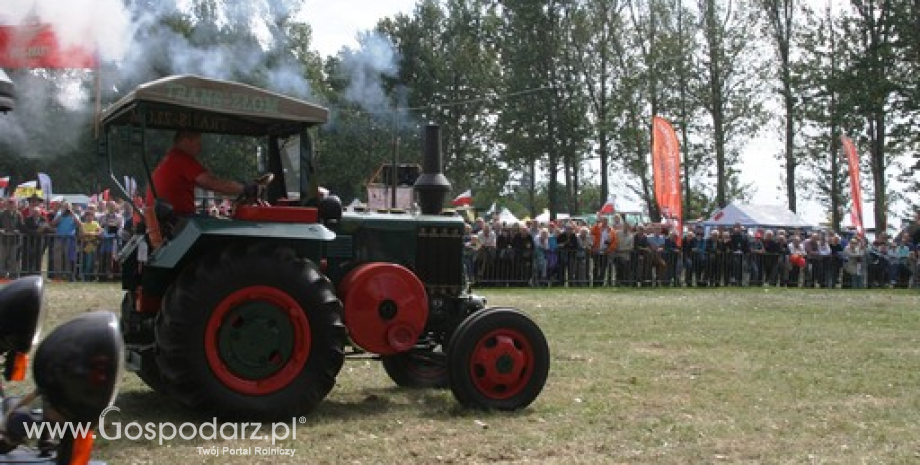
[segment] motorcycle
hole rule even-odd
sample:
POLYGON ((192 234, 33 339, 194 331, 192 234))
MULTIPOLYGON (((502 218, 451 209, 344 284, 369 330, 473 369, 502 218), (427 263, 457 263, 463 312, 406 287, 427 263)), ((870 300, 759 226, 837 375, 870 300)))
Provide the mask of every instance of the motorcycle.
POLYGON ((60 325, 39 343, 44 313, 44 280, 37 276, 29 276, 12 281, 0 290, 0 354, 3 358, 3 377, 0 381, 0 463, 26 464, 45 463, 76 465, 105 465, 91 459, 95 426, 102 411, 114 403, 123 371, 124 348, 116 314, 102 311, 85 313, 60 325), (29 354, 37 343, 32 368, 34 389, 22 396, 8 395, 4 383, 25 381, 29 354))

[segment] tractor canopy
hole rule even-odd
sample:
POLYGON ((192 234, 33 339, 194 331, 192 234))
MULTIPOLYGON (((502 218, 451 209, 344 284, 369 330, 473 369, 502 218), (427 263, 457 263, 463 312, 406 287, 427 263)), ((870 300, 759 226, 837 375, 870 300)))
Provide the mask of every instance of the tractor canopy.
POLYGON ((105 126, 142 124, 149 128, 171 130, 191 130, 208 133, 256 136, 269 135, 282 136, 295 134, 303 130, 305 125, 324 124, 328 118, 328 109, 314 104, 238 82, 217 80, 190 75, 168 77, 142 84, 106 109, 101 116, 101 124, 105 126))
MULTIPOLYGON (((281 199, 294 199, 301 204, 315 204, 320 196, 313 166, 313 144, 307 129, 325 123, 329 115, 328 109, 299 99, 239 82, 220 80, 191 75, 180 75, 167 77, 142 84, 106 108, 100 115, 99 124, 101 129, 100 150, 102 156, 108 157, 110 173, 115 184, 121 187, 126 198, 133 198, 130 186, 121 186, 122 176, 116 175, 113 158, 141 160, 144 175, 140 178, 149 181, 154 160, 161 154, 151 153, 147 131, 171 131, 184 130, 204 133, 260 139, 264 141, 258 154, 260 170, 274 174, 274 180, 267 188, 267 198, 271 203, 281 199), (124 140, 130 141, 127 149, 112 147, 124 140)), ((127 171, 137 171, 135 166, 127 171)))

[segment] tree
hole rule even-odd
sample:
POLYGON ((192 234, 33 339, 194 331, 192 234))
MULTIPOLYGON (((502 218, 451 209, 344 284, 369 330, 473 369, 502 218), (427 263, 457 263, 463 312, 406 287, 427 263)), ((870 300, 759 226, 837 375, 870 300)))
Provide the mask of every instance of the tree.
POLYGON ((739 145, 743 139, 749 138, 764 121, 764 114, 757 86, 763 81, 762 76, 763 63, 754 47, 757 18, 756 8, 747 8, 743 1, 729 0, 699 0, 698 6, 701 12, 702 30, 704 40, 697 58, 700 67, 698 71, 706 84, 701 100, 709 116, 710 131, 708 147, 714 155, 716 171, 716 201, 719 208, 723 207, 732 199, 744 197, 747 189, 736 182, 737 171, 733 167, 737 165, 739 158, 739 145))
POLYGON ((904 142, 895 128, 899 126, 897 109, 903 107, 903 98, 899 91, 899 66, 903 63, 898 58, 899 46, 895 29, 896 17, 900 10, 894 8, 896 3, 889 0, 853 0, 853 13, 843 18, 843 34, 855 40, 841 42, 841 51, 846 58, 846 62, 839 85, 847 100, 843 103, 863 119, 859 129, 862 133, 857 142, 864 141, 868 144, 868 164, 872 179, 872 194, 874 198, 876 228, 880 231, 886 231, 888 206, 887 173, 900 144, 904 142))

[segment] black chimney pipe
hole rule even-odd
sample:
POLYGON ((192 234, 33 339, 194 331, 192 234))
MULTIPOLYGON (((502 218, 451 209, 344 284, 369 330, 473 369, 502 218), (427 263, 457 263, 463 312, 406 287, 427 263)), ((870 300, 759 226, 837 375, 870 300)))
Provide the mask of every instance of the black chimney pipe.
POLYGON ((418 197, 419 204, 422 214, 436 215, 441 213, 443 205, 451 188, 451 184, 443 174, 442 169, 442 158, 440 134, 440 127, 435 124, 429 124, 425 126, 423 159, 422 164, 422 173, 417 180, 414 186, 418 197))

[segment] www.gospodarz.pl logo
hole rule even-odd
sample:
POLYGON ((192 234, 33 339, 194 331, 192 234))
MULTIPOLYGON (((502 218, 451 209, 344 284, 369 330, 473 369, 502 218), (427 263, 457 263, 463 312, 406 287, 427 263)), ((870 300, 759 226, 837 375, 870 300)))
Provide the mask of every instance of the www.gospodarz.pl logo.
POLYGON ((94 425, 90 423, 76 423, 70 422, 58 423, 40 422, 25 425, 28 438, 33 439, 44 437, 59 439, 66 436, 83 437, 89 434, 109 440, 157 440, 160 445, 167 441, 178 439, 187 440, 243 440, 270 441, 273 446, 277 441, 296 440, 296 423, 305 423, 305 418, 293 418, 290 424, 282 422, 272 423, 268 425, 258 422, 228 423, 218 423, 216 417, 208 422, 198 424, 186 422, 177 426, 171 422, 150 422, 142 423, 134 421, 126 423, 118 421, 107 421, 107 415, 111 412, 121 412, 117 406, 110 406, 100 413, 98 425, 98 434, 92 433, 94 425))

